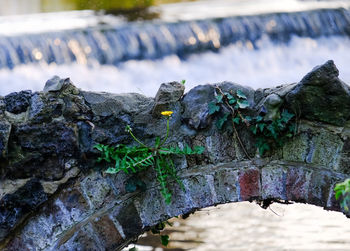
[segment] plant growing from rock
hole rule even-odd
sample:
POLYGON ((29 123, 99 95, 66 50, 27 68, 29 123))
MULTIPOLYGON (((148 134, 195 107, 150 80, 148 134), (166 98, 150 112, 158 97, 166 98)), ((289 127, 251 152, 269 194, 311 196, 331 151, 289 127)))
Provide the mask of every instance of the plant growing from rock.
POLYGON ((245 148, 241 140, 237 131, 236 126, 243 122, 252 132, 256 137, 256 143, 260 156, 262 156, 267 152, 283 146, 285 142, 295 134, 296 127, 293 121, 294 115, 290 113, 285 109, 280 112, 278 117, 269 121, 265 121, 263 116, 258 115, 252 118, 252 117, 242 115, 241 111, 249 107, 249 103, 245 94, 240 89, 235 92, 223 92, 217 85, 216 87, 217 93, 215 101, 208 104, 209 114, 217 114, 219 115, 216 121, 216 125, 219 130, 221 130, 226 122, 227 121, 231 121, 235 135, 247 157, 251 159, 245 148))
POLYGON ((342 209, 346 212, 350 211, 349 210, 350 198, 350 179, 346 179, 346 180, 340 183, 336 184, 335 189, 334 187, 336 201, 340 199, 340 205, 342 209))
MULTIPOLYGON (((128 174, 133 173, 137 173, 147 169, 148 168, 153 167, 156 172, 158 182, 159 182, 161 194, 164 198, 166 203, 170 205, 172 194, 168 187, 170 181, 173 180, 177 182, 183 190, 184 189, 183 185, 177 174, 174 163, 172 159, 173 155, 190 155, 203 153, 204 147, 197 146, 192 149, 187 145, 182 149, 178 147, 163 147, 169 135, 169 121, 173 112, 171 111, 165 111, 160 113, 166 117, 166 134, 164 138, 157 137, 153 147, 148 146, 141 141, 134 135, 130 126, 126 126, 126 130, 139 145, 135 146, 118 145, 114 147, 102 144, 98 144, 94 147, 101 152, 101 157, 98 158, 98 161, 114 162, 114 166, 107 169, 105 173, 114 174, 122 171, 128 174)), ((136 180, 134 182, 128 183, 126 188, 128 192, 134 192, 139 187, 144 188, 143 182, 136 180)))

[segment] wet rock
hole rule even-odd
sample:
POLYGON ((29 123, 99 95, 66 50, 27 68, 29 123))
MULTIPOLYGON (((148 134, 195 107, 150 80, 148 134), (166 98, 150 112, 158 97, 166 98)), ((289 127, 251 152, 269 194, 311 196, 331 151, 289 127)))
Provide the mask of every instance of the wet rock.
POLYGON ((44 202, 48 199, 40 183, 37 179, 32 179, 26 183, 23 187, 19 188, 16 192, 12 194, 8 194, 3 197, 0 202, 0 241, 4 239, 10 232, 12 230, 23 220, 25 216, 34 211, 40 204, 44 202))
POLYGON ((316 67, 302 79, 298 85, 290 92, 286 96, 286 100, 293 112, 300 116, 309 120, 316 120, 339 126, 343 126, 350 116, 350 96, 349 87, 338 78, 339 73, 333 61, 331 60, 324 64, 316 67))
POLYGON ((29 90, 25 90, 27 91, 16 92, 9 94, 6 96, 5 97, 6 111, 10 112, 11 113, 18 114, 26 111, 30 103, 30 98, 31 100, 32 92, 29 90))
POLYGON ((1 121, 0 124, 0 159, 3 158, 5 158, 7 155, 7 150, 8 142, 11 130, 11 125, 9 122, 5 121, 1 121))
POLYGON ((155 104, 152 111, 152 115, 155 117, 159 117, 161 112, 164 111, 168 110, 172 110, 171 106, 175 103, 180 100, 184 93, 185 87, 184 85, 177 82, 171 82, 169 83, 163 83, 160 87, 156 95, 155 100, 155 104))
POLYGON ((184 97, 182 101, 183 106, 184 110, 182 117, 185 123, 189 126, 195 129, 203 129, 209 126, 211 120, 209 114, 208 103, 214 100, 214 94, 215 90, 214 86, 210 85, 199 85, 190 90, 184 97))

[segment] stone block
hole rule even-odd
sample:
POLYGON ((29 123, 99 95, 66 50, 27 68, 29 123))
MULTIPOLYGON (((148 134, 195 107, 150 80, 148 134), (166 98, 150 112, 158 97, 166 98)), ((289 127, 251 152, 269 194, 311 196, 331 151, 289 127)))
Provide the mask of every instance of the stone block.
POLYGON ((140 234, 143 228, 143 226, 139 213, 136 208, 134 204, 130 201, 130 202, 125 203, 120 207, 116 210, 111 213, 111 217, 118 221, 118 222, 122 228, 123 233, 125 238, 135 237, 136 236, 140 234))
POLYGON ((239 193, 239 200, 242 201, 249 201, 260 197, 260 185, 261 187, 260 180, 260 173, 259 169, 255 168, 251 168, 251 169, 240 170, 238 173, 239 193))
POLYGON ((274 199, 281 199, 285 200, 286 198, 286 179, 287 175, 286 170, 285 170, 281 167, 264 167, 261 172, 262 192, 262 198, 265 199, 273 198, 274 199))
POLYGON ((101 246, 97 237, 93 231, 90 224, 88 224, 83 226, 76 232, 74 234, 69 240, 64 242, 65 243, 59 243, 55 249, 55 250, 62 251, 72 250, 77 251, 83 251, 87 250, 92 251, 98 251, 103 250, 101 246))
POLYGON ((217 197, 212 193, 214 192, 215 194, 215 189, 213 188, 213 184, 209 184, 213 181, 211 179, 206 176, 193 176, 183 180, 186 192, 192 208, 202 208, 206 207, 211 206, 216 202, 214 197, 217 197))
POLYGON ((139 213, 142 223, 144 227, 152 226, 156 224, 169 218, 167 214, 165 201, 162 196, 158 187, 146 191, 137 198, 135 198, 135 204, 136 208, 139 213))
POLYGON ((83 195, 84 195, 90 204, 91 209, 96 209, 100 208, 104 205, 107 205, 114 202, 116 199, 116 197, 112 191, 112 187, 111 186, 104 177, 102 177, 99 173, 95 172, 85 177, 81 182, 81 187, 83 195))
POLYGON ((290 200, 298 202, 306 202, 308 198, 308 192, 309 184, 311 177, 312 171, 306 168, 298 167, 289 167, 287 172, 286 185, 286 192, 287 200, 290 200))
POLYGON ((180 185, 176 182, 174 182, 168 185, 171 192, 173 195, 170 205, 166 205, 166 210, 168 215, 171 217, 182 215, 189 212, 192 208, 191 206, 192 206, 191 200, 186 191, 182 189, 180 185))
POLYGON ((331 176, 330 172, 326 171, 322 171, 314 170, 312 174, 308 191, 308 200, 307 202, 311 204, 323 207, 326 207, 329 196, 329 194, 331 191, 334 181, 331 176))
POLYGON ((214 180, 214 185, 218 202, 222 203, 238 201, 238 195, 237 191, 238 181, 238 171, 226 170, 220 170, 216 172, 215 171, 214 180))
MULTIPOLYGON (((124 240, 112 221, 109 217, 108 215, 103 215, 103 216, 95 218, 91 223, 92 226, 102 245, 104 250, 117 250, 123 242, 124 240)), ((136 229, 139 226, 135 226, 136 229)), ((129 223, 132 224, 132 222, 129 223)))

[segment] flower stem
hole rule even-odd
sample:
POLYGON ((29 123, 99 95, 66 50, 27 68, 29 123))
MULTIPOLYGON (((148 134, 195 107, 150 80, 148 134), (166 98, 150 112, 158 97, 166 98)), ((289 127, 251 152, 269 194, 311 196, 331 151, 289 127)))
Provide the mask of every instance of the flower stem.
POLYGON ((162 146, 164 144, 168 137, 169 133, 169 122, 170 118, 168 116, 167 121, 167 125, 166 136, 161 143, 160 143, 158 148, 162 146))
POLYGON ((135 141, 139 143, 140 145, 145 147, 148 148, 148 146, 143 143, 135 137, 131 130, 129 130, 129 133, 135 141))

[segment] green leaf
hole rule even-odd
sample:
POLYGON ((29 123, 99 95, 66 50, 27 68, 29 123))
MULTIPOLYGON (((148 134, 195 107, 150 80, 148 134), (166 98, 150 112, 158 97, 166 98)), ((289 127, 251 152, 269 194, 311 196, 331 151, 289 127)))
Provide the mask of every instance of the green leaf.
POLYGON ((257 125, 260 130, 260 132, 263 132, 263 130, 265 126, 265 124, 264 123, 261 123, 257 124, 257 125))
POLYGON ((105 172, 105 173, 114 174, 118 173, 119 169, 118 172, 116 168, 110 168, 112 167, 108 168, 105 172))
POLYGON ((195 146, 194 149, 194 153, 197 154, 202 154, 204 152, 205 148, 206 147, 200 146, 195 146))
POLYGON ((216 105, 216 103, 214 102, 210 102, 208 105, 209 111, 209 115, 214 114, 214 113, 219 111, 220 110, 220 106, 216 105))
POLYGON ((220 94, 216 96, 215 97, 217 101, 216 103, 219 104, 217 103, 222 103, 223 97, 223 95, 220 95, 220 94))
POLYGON ((236 103, 237 101, 232 95, 232 98, 230 99, 228 99, 229 104, 231 105, 236 103))
POLYGON ((181 80, 180 83, 184 85, 185 85, 186 80, 181 80))
POLYGON ((263 117, 259 115, 256 117, 256 121, 259 122, 263 120, 263 117))
POLYGON ((249 107, 249 102, 246 100, 237 100, 237 105, 238 103, 239 108, 244 109, 248 107, 249 107))
POLYGON ((234 118, 233 121, 235 124, 239 124, 240 122, 240 116, 239 118, 238 116, 234 118))
POLYGON ((161 235, 161 241, 163 246, 167 246, 169 242, 169 236, 167 235, 161 235))
POLYGON ((335 193, 335 197, 337 201, 342 194, 342 191, 338 191, 335 193))
POLYGON ((246 95, 240 90, 237 90, 236 95, 237 93, 237 97, 243 99, 247 99, 246 95))
POLYGON ((288 121, 294 117, 294 114, 289 113, 288 111, 284 109, 282 112, 281 117, 282 121, 286 123, 288 123, 288 121))
POLYGON ((216 125, 218 129, 222 129, 222 128, 224 124, 227 120, 227 118, 229 114, 230 113, 225 113, 221 118, 217 119, 216 124, 216 125))

